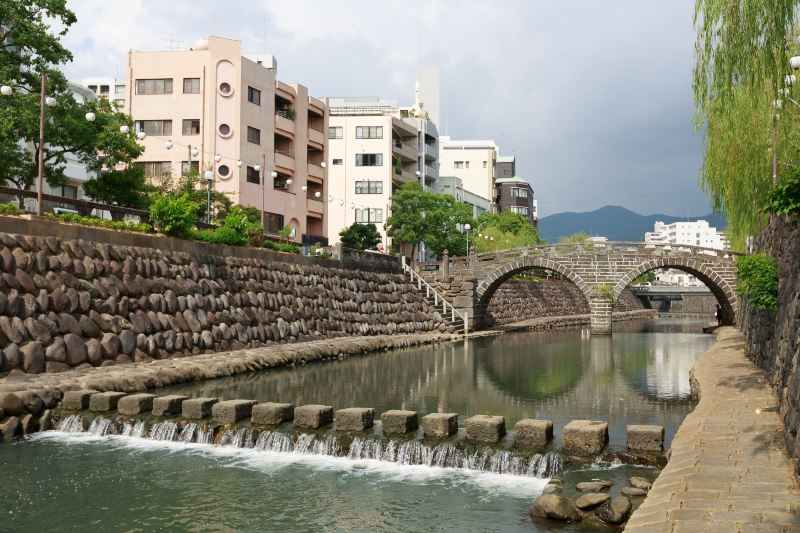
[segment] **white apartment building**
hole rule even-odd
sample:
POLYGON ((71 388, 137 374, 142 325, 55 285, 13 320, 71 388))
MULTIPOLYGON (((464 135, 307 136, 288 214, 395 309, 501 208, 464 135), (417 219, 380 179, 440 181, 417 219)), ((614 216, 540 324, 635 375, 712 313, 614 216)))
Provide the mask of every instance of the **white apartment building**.
POLYGON ((452 196, 462 202, 469 204, 472 209, 472 216, 476 218, 481 214, 490 210, 491 204, 489 199, 480 196, 471 192, 464 187, 461 178, 454 176, 440 176, 432 191, 441 194, 446 194, 452 196))
POLYGON ((459 177, 465 190, 483 198, 492 199, 494 195, 494 189, 495 167, 499 149, 493 140, 455 140, 443 135, 440 139, 440 174, 459 177))
MULTIPOLYGON (((720 250, 727 249, 728 245, 724 233, 711 226, 704 219, 691 222, 677 222, 670 224, 666 224, 660 221, 654 223, 654 232, 645 232, 645 243, 653 244, 684 245, 698 246, 720 250)), ((660 284, 684 286, 705 286, 702 282, 692 275, 676 269, 667 269, 656 272, 655 281, 660 284)))
POLYGON ((373 98, 329 98, 328 105, 330 114, 329 125, 329 141, 328 178, 331 185, 328 197, 328 236, 331 243, 339 242, 339 232, 355 222, 375 224, 381 235, 383 248, 387 250, 389 245, 384 224, 389 215, 392 191, 409 181, 418 180, 430 187, 435 186, 438 176, 438 136, 436 126, 430 121, 419 117, 420 113, 413 108, 399 108, 395 102, 373 98))
POLYGON ((114 78, 86 78, 82 80, 83 86, 89 89, 99 98, 105 98, 112 102, 118 110, 124 110, 126 101, 126 88, 125 79, 121 80, 114 78))

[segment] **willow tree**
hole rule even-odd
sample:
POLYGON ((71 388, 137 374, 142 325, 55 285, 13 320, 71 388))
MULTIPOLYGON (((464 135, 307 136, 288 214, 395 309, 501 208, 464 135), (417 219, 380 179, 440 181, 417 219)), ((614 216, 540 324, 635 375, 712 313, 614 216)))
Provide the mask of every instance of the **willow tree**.
POLYGON ((729 221, 728 232, 734 247, 741 248, 747 235, 757 232, 764 224, 765 218, 760 212, 765 192, 771 187, 773 149, 780 166, 800 164, 798 155, 797 106, 781 94, 790 70, 788 58, 794 50, 792 39, 800 0, 696 0, 694 20, 697 36, 695 47, 696 61, 693 86, 696 105, 696 127, 704 132, 703 159, 701 170, 701 184, 711 200, 715 210, 726 213, 729 221), (785 103, 776 120, 772 102, 782 98, 785 103))

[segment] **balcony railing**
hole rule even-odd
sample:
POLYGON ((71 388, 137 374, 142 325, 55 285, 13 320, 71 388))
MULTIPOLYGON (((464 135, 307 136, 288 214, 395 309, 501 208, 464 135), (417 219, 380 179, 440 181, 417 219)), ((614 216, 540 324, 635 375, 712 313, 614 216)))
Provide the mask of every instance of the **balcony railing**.
POLYGON ((328 238, 323 236, 310 234, 301 234, 301 240, 302 244, 307 245, 315 245, 328 246, 328 238))
POLYGON ((320 131, 309 126, 308 131, 308 139, 309 141, 320 145, 324 145, 324 141, 325 141, 323 132, 320 131))
POLYGON ((275 153, 275 166, 279 167, 293 171, 295 170, 295 162, 293 154, 284 153, 277 151, 275 153))
POLYGON ((309 176, 317 177, 321 179, 324 178, 324 173, 323 168, 319 166, 308 162, 307 167, 307 171, 309 176))

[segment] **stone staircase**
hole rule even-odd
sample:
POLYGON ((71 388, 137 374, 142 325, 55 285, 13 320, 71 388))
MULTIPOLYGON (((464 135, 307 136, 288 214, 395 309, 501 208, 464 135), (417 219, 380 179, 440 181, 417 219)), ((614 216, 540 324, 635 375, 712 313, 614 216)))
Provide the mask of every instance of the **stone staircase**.
POLYGON ((446 325, 447 331, 451 333, 461 333, 465 334, 469 332, 468 316, 456 310, 450 301, 448 301, 426 281, 406 262, 405 257, 403 257, 401 263, 402 270, 409 276, 411 281, 423 295, 430 305, 440 313, 446 325))

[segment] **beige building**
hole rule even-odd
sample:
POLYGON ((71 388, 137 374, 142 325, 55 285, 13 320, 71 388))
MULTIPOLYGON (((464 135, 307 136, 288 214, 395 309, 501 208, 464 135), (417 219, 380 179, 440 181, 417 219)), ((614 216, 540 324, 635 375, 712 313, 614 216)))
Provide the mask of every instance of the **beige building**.
POLYGON ((384 225, 390 213, 391 197, 394 190, 410 180, 417 180, 432 188, 438 177, 438 135, 436 126, 429 120, 414 117, 413 108, 400 108, 394 102, 378 99, 339 98, 327 100, 330 111, 329 134, 329 180, 333 183, 328 200, 328 236, 331 243, 339 242, 339 231, 355 223, 374 223, 381 235, 383 248, 388 250, 389 244, 384 225))
POLYGON ((495 167, 499 149, 493 140, 455 140, 443 135, 440 139, 440 175, 455 176, 461 180, 463 189, 483 198, 490 199, 494 198, 494 189, 495 167))
POLYGON ((139 161, 149 175, 169 174, 176 177, 189 168, 212 173, 214 188, 228 195, 233 202, 255 207, 263 212, 265 232, 275 235, 286 225, 292 226, 294 241, 307 243, 326 242, 326 171, 328 114, 325 102, 309 96, 307 88, 301 85, 283 83, 277 79, 277 63, 271 55, 253 59, 242 55, 240 41, 211 36, 187 50, 147 52, 130 51, 127 58, 125 109, 134 119, 137 131, 142 134, 145 151, 139 161))

